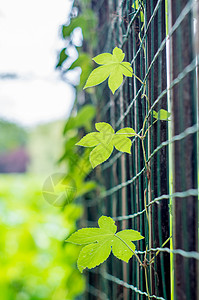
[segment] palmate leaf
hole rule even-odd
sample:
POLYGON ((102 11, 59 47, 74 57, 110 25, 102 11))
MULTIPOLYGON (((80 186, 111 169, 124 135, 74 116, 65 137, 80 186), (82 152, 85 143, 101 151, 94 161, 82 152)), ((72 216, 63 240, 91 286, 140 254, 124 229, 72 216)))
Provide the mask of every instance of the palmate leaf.
POLYGON ((136 135, 135 131, 131 128, 126 127, 126 128, 121 129, 115 133, 114 130, 110 124, 104 122, 100 122, 95 124, 95 126, 98 132, 93 132, 88 134, 81 139, 76 145, 87 147, 95 147, 91 152, 89 158, 91 164, 93 168, 107 160, 110 156, 113 151, 114 147, 119 151, 131 154, 131 140, 128 138, 136 135))
POLYGON ((163 109, 161 109, 157 112, 153 110, 153 117, 158 120, 167 121, 169 121, 168 117, 169 119, 170 115, 172 114, 167 111, 163 109))
POLYGON ((123 75, 128 77, 132 77, 133 73, 133 71, 130 63, 128 62, 123 62, 125 55, 122 50, 117 47, 115 47, 112 52, 113 54, 108 53, 104 53, 99 55, 92 59, 97 63, 97 64, 102 65, 92 71, 88 78, 85 87, 84 85, 84 89, 90 87, 95 86, 101 83, 107 79, 108 77, 108 85, 114 95, 115 92, 123 82, 123 75))
POLYGON ((81 245, 85 245, 80 252, 77 264, 79 269, 81 272, 86 268, 93 268, 104 262, 109 256, 112 250, 113 254, 118 258, 126 262, 133 256, 135 249, 135 245, 131 241, 136 241, 144 238, 139 232, 131 229, 120 231, 116 234, 117 228, 113 219, 109 217, 105 216, 101 216, 98 221, 99 228, 84 228, 79 230, 70 236, 66 241, 71 243, 81 245), (132 251, 128 248, 131 247, 132 251))

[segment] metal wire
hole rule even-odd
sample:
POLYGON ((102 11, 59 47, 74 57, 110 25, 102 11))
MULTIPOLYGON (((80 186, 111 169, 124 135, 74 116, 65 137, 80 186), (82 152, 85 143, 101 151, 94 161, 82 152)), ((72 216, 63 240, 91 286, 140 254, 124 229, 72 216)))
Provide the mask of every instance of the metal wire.
MULTIPOLYGON (((175 136, 169 140, 166 141, 160 144, 153 152, 149 157, 147 160, 148 161, 161 149, 166 146, 176 141, 178 141, 183 139, 190 135, 199 131, 199 128, 198 124, 195 124, 195 125, 191 127, 186 129, 185 131, 180 134, 175 136)), ((89 206, 94 205, 102 199, 116 192, 124 187, 128 186, 128 185, 133 183, 145 170, 146 169, 145 167, 131 179, 116 186, 115 186, 109 190, 107 190, 104 192, 102 192, 100 196, 97 200, 93 201, 89 201, 85 204, 89 206)))
MULTIPOLYGON (((123 281, 116 277, 111 275, 112 274, 104 273, 100 273, 105 279, 109 280, 125 287, 132 290, 137 293, 141 295, 149 296, 148 295, 147 293, 140 290, 136 287, 135 287, 132 285, 128 284, 128 283, 123 281)), ((156 296, 157 295, 149 295, 150 298, 153 298, 159 300, 166 300, 165 298, 156 296)))
POLYGON ((133 258, 127 265, 111 256, 99 269, 91 271, 92 276, 87 286, 88 298, 97 297, 104 299, 144 300, 148 297, 161 300, 172 299, 190 299, 191 293, 196 287, 196 281, 193 277, 193 271, 199 258, 194 238, 195 226, 190 231, 190 226, 194 226, 190 221, 193 217, 198 218, 193 208, 197 209, 198 187, 196 183, 198 163, 196 156, 198 144, 196 137, 199 133, 198 121, 195 116, 195 109, 197 92, 196 79, 196 70, 199 65, 199 54, 194 52, 192 30, 192 12, 195 4, 193 0, 181 0, 174 2, 167 0, 160 0, 138 1, 138 8, 135 0, 104 0, 96 12, 100 23, 99 41, 103 41, 95 53, 110 52, 116 46, 121 47, 125 54, 125 60, 130 62, 134 73, 143 83, 135 78, 125 78, 121 86, 114 95, 110 94, 106 85, 96 88, 96 99, 100 94, 100 99, 97 120, 109 122, 115 130, 125 127, 131 127, 141 136, 144 121, 149 128, 153 121, 153 110, 167 109, 168 103, 171 110, 171 121, 159 121, 148 130, 143 143, 144 149, 141 141, 137 136, 132 139, 131 156, 116 151, 95 173, 97 181, 106 189, 99 189, 97 193, 88 195, 84 202, 88 226, 97 226, 96 221, 102 214, 110 216, 114 219, 119 230, 132 228, 140 232, 146 238, 138 242, 136 254, 150 258, 154 251, 155 258, 152 266, 148 266, 148 294, 144 272, 133 258), (180 220, 179 233, 180 239, 175 238, 177 230, 172 222, 178 214, 180 220), (171 228, 175 229, 170 240, 169 248, 161 247, 170 234, 171 228), (177 287, 176 282, 183 282, 183 272, 189 277, 186 282, 177 287), (176 168, 182 171, 178 179, 176 175, 176 168), (183 271, 178 270, 179 263, 175 265, 176 260, 180 262, 183 271), (176 248, 172 246, 173 241, 178 242, 176 248), (174 165, 168 164, 171 158, 174 165), (140 19, 143 12, 144 22, 140 19), (178 106, 179 113, 175 113, 178 106), (176 213, 179 207, 181 212, 176 213), (170 51, 168 56, 166 48, 170 51), (179 55, 175 57, 177 50, 179 55), (190 152, 190 158, 187 148, 190 152))

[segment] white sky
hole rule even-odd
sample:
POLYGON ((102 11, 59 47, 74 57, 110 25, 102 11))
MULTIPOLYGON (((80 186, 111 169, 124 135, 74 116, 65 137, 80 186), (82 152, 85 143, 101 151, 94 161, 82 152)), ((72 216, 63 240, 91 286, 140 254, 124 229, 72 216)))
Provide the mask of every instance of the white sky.
POLYGON ((67 116, 74 99, 74 90, 66 83, 59 80, 59 72, 54 70, 57 62, 57 54, 65 45, 64 41, 60 38, 59 34, 61 25, 66 22, 68 13, 73 1, 67 0, 2 0, 0 4, 0 73, 16 73, 22 79, 4 80, 0 80, 0 116, 27 126, 57 119, 67 116))

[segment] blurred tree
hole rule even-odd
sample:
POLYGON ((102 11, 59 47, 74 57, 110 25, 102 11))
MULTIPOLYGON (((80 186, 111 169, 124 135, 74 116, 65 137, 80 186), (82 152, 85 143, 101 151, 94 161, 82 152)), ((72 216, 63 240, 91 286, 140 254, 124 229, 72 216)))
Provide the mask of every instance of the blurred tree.
MULTIPOLYGON (((64 122, 60 120, 60 121, 51 122, 46 124, 39 125, 29 131, 28 136, 28 142, 27 147, 29 154, 30 158, 30 162, 28 167, 28 171, 32 173, 43 174, 47 176, 56 170, 58 170, 58 166, 56 164, 61 154, 62 147, 64 140, 62 133, 64 122)), ((61 170, 65 171, 64 168, 61 170)), ((59 169, 61 171, 60 166, 59 169)))
POLYGON ((21 173, 26 172, 29 159, 28 153, 26 149, 27 137, 27 132, 23 128, 18 125, 14 123, 3 120, 0 120, 0 173, 21 173))
POLYGON ((25 129, 14 123, 8 121, 2 120, 0 120, 0 153, 5 152, 11 151, 22 147, 26 145, 27 139, 27 133, 25 129))

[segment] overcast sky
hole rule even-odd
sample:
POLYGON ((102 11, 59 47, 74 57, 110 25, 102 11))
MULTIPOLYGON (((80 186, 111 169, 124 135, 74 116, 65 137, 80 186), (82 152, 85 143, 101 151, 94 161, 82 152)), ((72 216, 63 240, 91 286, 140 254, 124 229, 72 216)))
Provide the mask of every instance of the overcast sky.
POLYGON ((0 74, 5 73, 12 73, 18 75, 20 79, 4 80, 0 79, 0 116, 12 121, 16 121, 26 126, 29 126, 65 117, 67 116, 74 99, 74 90, 66 83, 59 80, 59 72, 55 70, 57 53, 66 45, 59 35, 61 24, 65 23, 73 1, 69 0, 2 0, 0 6, 0 74))

